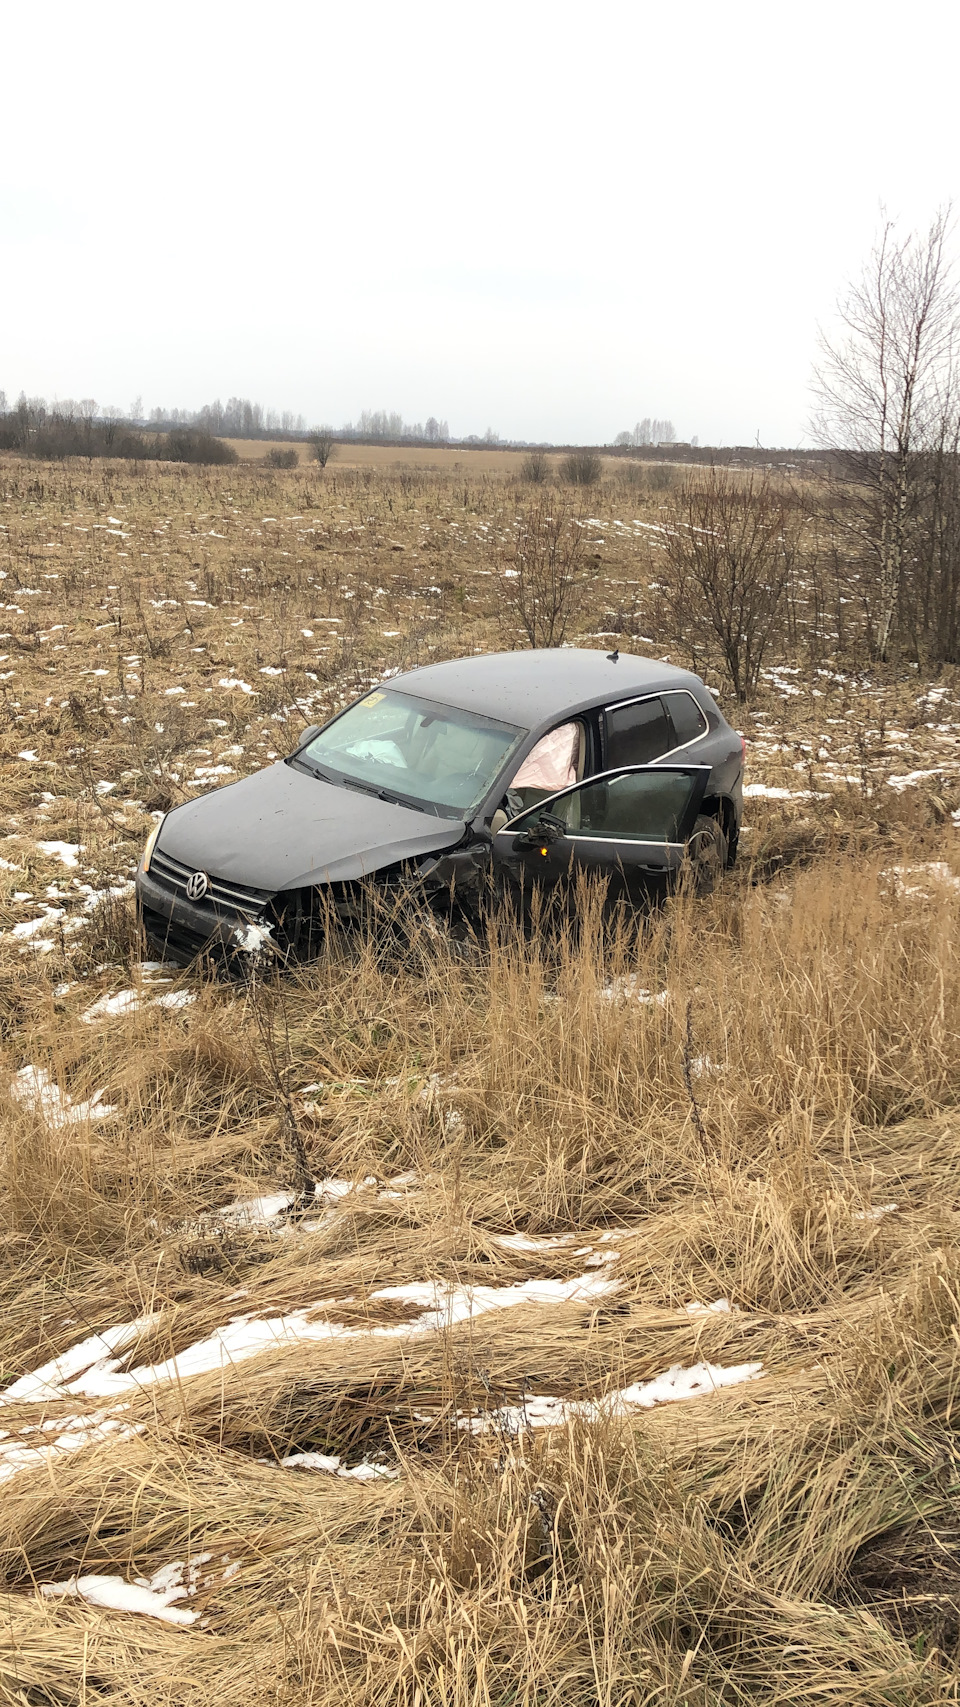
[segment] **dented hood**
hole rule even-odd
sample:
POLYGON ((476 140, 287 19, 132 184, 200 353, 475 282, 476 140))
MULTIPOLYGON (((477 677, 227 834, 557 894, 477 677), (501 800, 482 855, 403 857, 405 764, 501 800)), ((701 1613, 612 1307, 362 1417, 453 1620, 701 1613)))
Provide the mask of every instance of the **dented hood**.
POLYGON ((254 888, 275 891, 331 881, 356 880, 402 860, 447 850, 463 838, 464 823, 386 802, 366 793, 324 782, 281 761, 264 770, 174 809, 164 821, 158 845, 166 855, 194 868, 254 888))

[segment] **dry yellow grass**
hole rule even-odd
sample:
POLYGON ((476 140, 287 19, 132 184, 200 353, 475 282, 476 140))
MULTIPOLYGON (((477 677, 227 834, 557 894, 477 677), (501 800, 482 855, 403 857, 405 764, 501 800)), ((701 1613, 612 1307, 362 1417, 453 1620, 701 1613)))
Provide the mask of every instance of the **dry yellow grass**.
MULTIPOLYGON (((641 930, 602 931, 594 912, 577 939, 500 933, 466 950, 428 934, 331 940, 317 964, 277 985, 232 986, 143 972, 122 890, 153 811, 256 765, 388 667, 518 640, 503 606, 498 553, 518 497, 509 477, 384 473, 57 469, 1 463, 5 623, 0 972, 0 1368, 5 1386, 121 1323, 142 1323, 112 1357, 116 1391, 67 1391, 68 1377, 0 1411, 2 1608, 0 1698, 14 1702, 401 1704, 405 1707, 713 1707, 716 1703, 921 1704, 956 1701, 960 1616, 955 1435, 960 1314, 960 1063, 955 685, 817 676, 819 699, 771 681, 749 716, 754 779, 784 793, 751 800, 743 867, 706 903, 682 897, 641 930), (189 1627, 41 1592, 78 1575, 138 1579, 207 1553, 189 1627), (538 1395, 587 1402, 703 1360, 719 1369, 762 1363, 757 1379, 676 1405, 570 1415, 565 1426, 529 1428, 538 1395), (295 1186, 289 1108, 315 1177, 356 1186, 293 1215, 242 1218, 228 1207, 295 1186), (7 1093, 31 1064, 78 1105, 99 1095, 114 1114, 70 1122, 7 1093), (524 1286, 472 1320, 424 1325, 426 1303, 524 1286), (391 1472, 365 1480, 280 1462, 298 1451, 391 1472), (128 990, 128 1010, 86 1018, 99 998, 128 990), (232 1323, 231 1356, 197 1355, 232 1323), (487 1432, 457 1427, 486 1412, 487 1432)), ((651 546, 631 520, 655 518, 664 495, 608 485, 597 496, 599 574, 580 618, 581 635, 656 636, 651 546)))
MULTIPOLYGON (((401 472, 424 474, 513 476, 519 478, 527 452, 523 450, 470 445, 446 446, 364 444, 335 439, 335 449, 329 465, 330 472, 364 470, 395 474, 401 472)), ((263 464, 270 451, 295 449, 301 466, 319 472, 309 443, 284 440, 227 439, 243 463, 263 464)), ((616 471, 618 458, 601 458, 608 472, 616 471)), ((560 463, 561 453, 547 455, 551 466, 560 463)))

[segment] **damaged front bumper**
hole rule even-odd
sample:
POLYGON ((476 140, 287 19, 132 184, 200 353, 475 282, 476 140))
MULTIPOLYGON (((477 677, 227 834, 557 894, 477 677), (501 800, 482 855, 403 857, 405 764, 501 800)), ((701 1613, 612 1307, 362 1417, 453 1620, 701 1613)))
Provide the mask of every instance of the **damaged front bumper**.
POLYGON ((253 956, 260 957, 277 953, 278 947, 272 936, 274 921, 263 914, 250 915, 209 904, 195 903, 171 892, 167 886, 156 881, 151 874, 139 871, 136 881, 137 906, 143 928, 152 946, 166 959, 186 967, 204 955, 224 965, 234 967, 253 956))

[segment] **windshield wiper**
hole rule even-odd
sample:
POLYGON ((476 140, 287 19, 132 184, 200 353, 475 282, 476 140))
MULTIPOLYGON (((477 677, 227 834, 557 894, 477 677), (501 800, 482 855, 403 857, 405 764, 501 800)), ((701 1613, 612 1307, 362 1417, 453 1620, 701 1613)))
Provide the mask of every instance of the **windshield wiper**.
POLYGON ((330 783, 334 783, 338 780, 318 765, 299 756, 294 756, 293 762, 300 766, 317 779, 330 783))
POLYGON ((352 777, 344 776, 342 780, 344 786, 364 792, 382 800, 386 803, 402 805, 408 804, 403 798, 375 784, 366 782, 352 777))

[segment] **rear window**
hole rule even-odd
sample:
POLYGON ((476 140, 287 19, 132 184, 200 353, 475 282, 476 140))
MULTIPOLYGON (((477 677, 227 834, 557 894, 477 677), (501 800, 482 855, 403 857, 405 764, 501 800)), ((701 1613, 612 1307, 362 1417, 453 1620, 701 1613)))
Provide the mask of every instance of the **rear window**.
POLYGON ((649 763, 664 755, 673 744, 672 734, 660 696, 656 696, 607 709, 606 714, 606 742, 605 769, 649 763))
POLYGON ((684 690, 666 693, 663 697, 668 710, 675 734, 677 745, 683 745, 696 739, 707 731, 707 721, 701 709, 691 694, 684 690))

